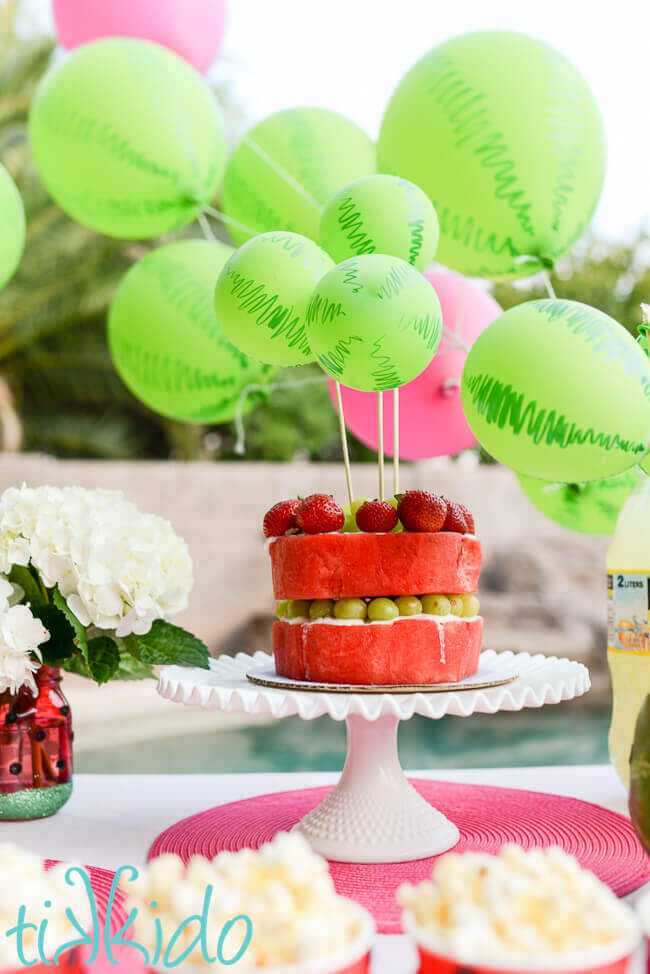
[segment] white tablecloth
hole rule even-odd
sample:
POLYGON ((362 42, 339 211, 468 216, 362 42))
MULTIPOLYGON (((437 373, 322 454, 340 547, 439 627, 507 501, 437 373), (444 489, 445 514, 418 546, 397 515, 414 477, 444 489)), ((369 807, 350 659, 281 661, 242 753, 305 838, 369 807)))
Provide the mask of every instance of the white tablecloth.
MULTIPOLYGON (((138 775, 81 775, 76 777, 74 793, 68 805, 51 819, 24 823, 0 823, 0 842, 9 841, 20 844, 45 857, 79 862, 114 869, 121 865, 143 863, 153 840, 162 830, 182 818, 215 805, 259 794, 322 785, 336 781, 338 774, 310 773, 257 773, 251 774, 142 776, 138 775)), ((581 798, 627 814, 627 795, 610 766, 574 766, 436 772, 428 771, 411 772, 414 776, 527 789, 581 798)), ((396 936, 378 937, 372 974, 410 974, 415 968, 414 954, 404 937, 396 936)))

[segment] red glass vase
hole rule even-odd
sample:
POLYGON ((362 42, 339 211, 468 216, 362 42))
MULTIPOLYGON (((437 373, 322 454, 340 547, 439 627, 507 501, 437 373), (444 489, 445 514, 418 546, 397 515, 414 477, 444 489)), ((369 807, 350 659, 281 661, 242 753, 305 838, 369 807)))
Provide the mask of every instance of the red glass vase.
POLYGON ((0 693, 0 820, 23 820, 40 818, 52 815, 67 802, 72 791, 72 730, 70 708, 60 688, 61 675, 58 668, 43 665, 35 674, 37 689, 36 696, 25 687, 16 694, 0 693))

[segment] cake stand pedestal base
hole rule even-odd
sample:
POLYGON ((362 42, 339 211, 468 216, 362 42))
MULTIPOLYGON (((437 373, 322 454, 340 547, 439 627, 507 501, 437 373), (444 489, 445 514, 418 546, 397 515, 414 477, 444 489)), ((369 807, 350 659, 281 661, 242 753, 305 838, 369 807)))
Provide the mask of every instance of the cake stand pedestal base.
POLYGON ((313 849, 331 861, 366 863, 402 862, 434 856, 447 851, 458 843, 460 836, 457 828, 418 794, 405 777, 399 761, 397 745, 398 716, 388 714, 370 722, 357 714, 346 717, 347 739, 347 753, 345 765, 339 782, 323 801, 305 816, 295 828, 306 837, 313 849))
POLYGON ((165 668, 160 675, 158 689, 163 697, 186 705, 281 718, 296 714, 306 722, 326 714, 338 721, 346 720, 348 743, 345 767, 336 788, 296 824, 297 815, 287 827, 297 827, 314 849, 333 862, 373 864, 406 862, 433 857, 454 847, 459 840, 458 829, 408 784, 400 766, 397 749, 397 724, 418 714, 435 720, 449 714, 466 718, 474 713, 493 713, 554 704, 579 696, 589 690, 589 674, 582 664, 566 659, 484 650, 480 662, 492 673, 490 686, 423 693, 364 693, 270 687, 251 682, 247 677, 267 674, 274 660, 267 654, 224 656, 211 660, 209 669, 165 668), (512 683, 513 670, 519 676, 512 683))

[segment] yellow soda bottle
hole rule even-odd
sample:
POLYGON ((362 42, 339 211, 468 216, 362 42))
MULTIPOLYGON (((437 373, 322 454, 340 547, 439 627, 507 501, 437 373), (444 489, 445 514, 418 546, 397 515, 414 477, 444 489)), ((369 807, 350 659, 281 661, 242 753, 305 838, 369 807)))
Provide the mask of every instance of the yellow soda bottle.
MULTIPOLYGON (((613 688, 613 709, 609 737, 609 750, 612 761, 625 787, 629 788, 629 757, 638 713, 650 689, 650 476, 643 476, 621 510, 607 557, 608 615, 608 658, 613 688)), ((649 465, 645 458, 644 469, 649 465)))

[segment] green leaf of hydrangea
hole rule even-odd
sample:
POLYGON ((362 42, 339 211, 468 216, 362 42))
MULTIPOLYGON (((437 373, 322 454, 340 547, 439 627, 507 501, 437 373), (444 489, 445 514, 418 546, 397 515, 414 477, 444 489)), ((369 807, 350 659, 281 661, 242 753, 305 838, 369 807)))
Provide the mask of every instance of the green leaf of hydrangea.
POLYGON ((127 681, 131 681, 156 678, 151 666, 134 657, 128 652, 122 651, 120 654, 120 662, 118 668, 112 678, 114 680, 127 681))
POLYGON ((88 654, 88 667, 94 680, 100 685, 109 681, 117 672, 120 662, 120 653, 119 648, 115 640, 107 636, 99 636, 88 640, 87 646, 88 654))
POLYGON ((54 605, 31 605, 31 613, 42 622, 49 634, 49 639, 39 646, 44 663, 48 665, 57 666, 70 657, 77 651, 74 643, 75 633, 65 614, 54 605))
POLYGON ((68 605, 65 599, 57 586, 53 590, 52 595, 52 599, 55 606, 62 612, 74 631, 75 642, 81 653, 86 663, 88 663, 88 645, 86 629, 77 618, 68 605))
POLYGON ((206 646, 200 639, 183 629, 163 620, 156 620, 147 634, 136 637, 138 651, 141 661, 153 665, 175 665, 208 669, 210 656, 206 646))
POLYGON ((87 678, 92 678, 85 659, 80 654, 76 653, 76 654, 63 661, 61 665, 62 669, 68 672, 87 678))
POLYGON ((41 586, 28 566, 13 565, 9 573, 8 578, 10 582, 19 586, 24 592, 24 601, 33 607, 35 606, 47 604, 47 598, 41 586))

